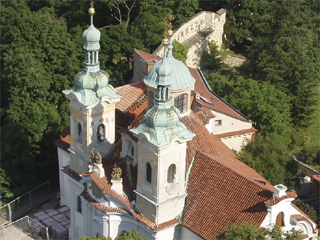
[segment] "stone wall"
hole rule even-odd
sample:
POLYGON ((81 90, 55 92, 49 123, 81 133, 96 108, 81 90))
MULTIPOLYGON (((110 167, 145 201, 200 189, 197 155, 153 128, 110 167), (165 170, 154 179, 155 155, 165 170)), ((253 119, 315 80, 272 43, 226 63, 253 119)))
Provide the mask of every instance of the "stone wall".
MULTIPOLYGON (((223 8, 216 12, 203 11, 194 16, 191 20, 187 22, 182 24, 179 28, 175 30, 173 35, 171 38, 172 41, 176 40, 179 42, 188 46, 188 56, 186 62, 188 67, 197 68, 200 66, 200 62, 203 52, 204 51, 208 51, 208 42, 215 41, 218 46, 221 47, 223 40, 223 30, 226 17, 226 12, 223 8)), ((163 46, 161 45, 155 50, 154 54, 160 57, 163 57, 163 46)))

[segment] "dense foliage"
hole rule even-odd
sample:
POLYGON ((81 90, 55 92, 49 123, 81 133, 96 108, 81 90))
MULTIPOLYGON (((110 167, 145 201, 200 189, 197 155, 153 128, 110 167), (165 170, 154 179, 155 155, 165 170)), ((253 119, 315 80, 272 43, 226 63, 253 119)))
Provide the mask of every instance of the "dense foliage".
POLYGON ((275 134, 269 134, 266 136, 262 136, 261 134, 257 134, 255 141, 249 142, 239 156, 239 159, 246 163, 253 168, 273 185, 276 185, 280 183, 283 183, 288 186, 292 185, 293 181, 298 182, 298 164, 289 153, 285 138, 279 135, 275 134))
POLYGON ((292 122, 296 125, 300 126, 304 126, 309 118, 312 111, 313 99, 310 93, 319 82, 320 50, 318 45, 319 33, 319 1, 297 1, 293 4, 289 1, 269 1, 240 0, 236 1, 232 1, 232 7, 228 13, 228 19, 226 23, 225 28, 230 47, 238 51, 252 59, 253 71, 253 75, 254 79, 270 83, 288 95, 292 104, 291 113, 292 122))
MULTIPOLYGON (((313 95, 314 90, 319 83, 320 50, 318 44, 319 35, 320 1, 309 1, 299 0, 294 2, 277 0, 269 1, 237 0, 228 2, 227 20, 225 26, 226 40, 224 45, 236 53, 249 58, 251 62, 251 68, 245 71, 216 68, 206 75, 212 90, 252 120, 259 133, 258 138, 245 147, 240 155, 240 159, 247 163, 265 177, 270 183, 277 184, 281 182, 291 186, 290 182, 295 182, 297 169, 289 154, 294 149, 299 149, 305 151, 308 157, 308 163, 314 163, 320 148, 319 143, 311 147, 307 147, 311 136, 306 127, 314 109, 315 99, 313 95)), ((215 64, 213 60, 207 59, 211 64, 215 64)))
POLYGON ((260 227, 255 226, 250 222, 244 222, 243 224, 237 225, 234 224, 227 228, 225 233, 222 234, 217 237, 217 239, 222 240, 241 240, 245 239, 250 240, 264 240, 268 239, 273 240, 281 239, 290 240, 300 240, 301 238, 302 232, 298 231, 293 228, 293 229, 287 232, 282 231, 282 229, 276 225, 270 230, 260 227))

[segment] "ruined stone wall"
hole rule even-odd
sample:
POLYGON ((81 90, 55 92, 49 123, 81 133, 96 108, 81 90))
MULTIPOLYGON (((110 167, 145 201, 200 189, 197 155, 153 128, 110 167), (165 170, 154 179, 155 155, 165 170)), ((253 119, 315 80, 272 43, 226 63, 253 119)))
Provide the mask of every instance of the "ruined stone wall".
POLYGON ((251 64, 250 65, 250 60, 244 57, 239 56, 232 54, 228 54, 226 58, 222 61, 225 63, 229 65, 230 66, 235 67, 250 68, 251 64))
MULTIPOLYGON (((208 51, 208 42, 215 41, 218 46, 221 47, 223 40, 223 30, 226 17, 226 11, 222 9, 216 12, 203 11, 194 16, 191 20, 187 22, 182 24, 179 28, 175 30, 173 35, 171 38, 172 41, 176 40, 180 43, 184 44, 188 46, 188 56, 186 62, 188 67, 197 68, 200 66, 200 62, 203 52, 204 51, 208 51)), ((161 45, 155 50, 154 54, 160 57, 163 57, 163 46, 161 45)))

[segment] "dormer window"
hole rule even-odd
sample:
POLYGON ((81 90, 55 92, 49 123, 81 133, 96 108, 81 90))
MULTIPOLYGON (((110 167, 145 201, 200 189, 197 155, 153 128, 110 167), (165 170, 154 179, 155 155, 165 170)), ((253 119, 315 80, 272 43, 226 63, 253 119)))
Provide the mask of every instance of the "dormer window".
POLYGON ((82 127, 80 123, 78 121, 77 126, 77 142, 82 143, 82 127))
POLYGON ((221 126, 222 124, 222 120, 215 120, 215 126, 221 126))
POLYGON ((181 113, 185 111, 186 111, 186 110, 187 94, 182 94, 178 96, 174 99, 174 106, 179 109, 179 110, 181 113))
POLYGON ((102 124, 101 123, 98 127, 97 132, 97 138, 98 142, 101 142, 105 140, 105 126, 102 124))

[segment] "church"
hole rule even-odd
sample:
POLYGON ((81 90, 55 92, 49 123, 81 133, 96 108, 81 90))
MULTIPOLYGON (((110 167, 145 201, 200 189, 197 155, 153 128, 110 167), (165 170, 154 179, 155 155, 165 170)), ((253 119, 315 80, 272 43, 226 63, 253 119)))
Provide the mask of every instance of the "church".
POLYGON ((214 239, 232 224, 239 224, 250 221, 255 225, 268 228, 276 224, 285 231, 293 228, 303 231, 303 238, 308 239, 317 235, 316 224, 292 202, 297 196, 295 192, 288 192, 286 187, 280 183, 274 187, 253 169, 237 159, 237 153, 245 143, 253 139, 256 131, 249 119, 212 92, 200 70, 189 68, 183 63, 173 57, 172 31, 168 30, 168 37, 163 40, 164 51, 163 58, 136 49, 134 53, 134 78, 132 83, 115 88, 110 85, 108 73, 102 70, 99 65, 100 33, 93 25, 94 10, 92 6, 89 10, 91 24, 83 33, 85 56, 85 67, 76 75, 74 86, 63 92, 70 101, 70 127, 66 128, 55 143, 58 151, 61 205, 67 206, 70 210, 69 239, 79 239, 83 236, 93 236, 102 235, 113 238, 125 231, 137 229, 140 235, 149 239, 214 239))

